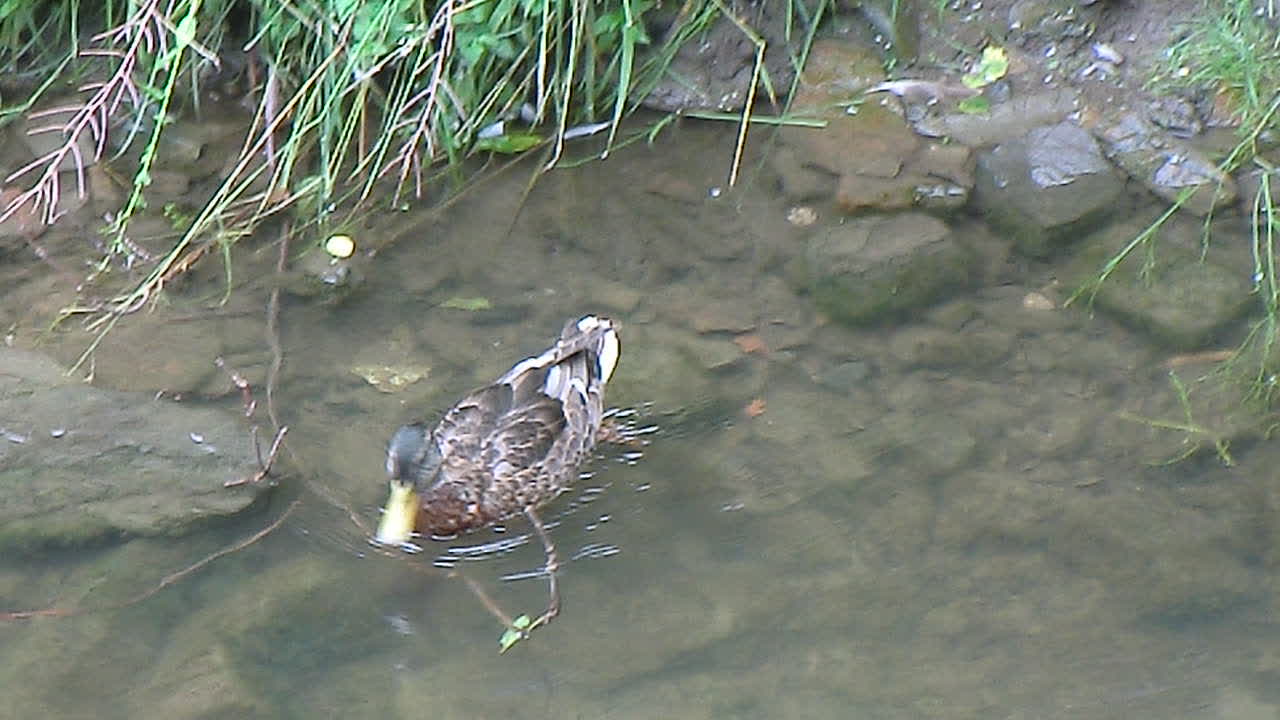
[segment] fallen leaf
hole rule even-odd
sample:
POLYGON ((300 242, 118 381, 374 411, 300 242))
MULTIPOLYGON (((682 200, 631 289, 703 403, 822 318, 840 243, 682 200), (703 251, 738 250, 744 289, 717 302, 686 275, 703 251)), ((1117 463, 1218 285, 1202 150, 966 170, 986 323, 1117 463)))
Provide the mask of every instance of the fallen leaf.
POLYGON ((760 416, 766 411, 766 401, 762 398, 755 398, 748 403, 744 409, 744 412, 748 417, 753 418, 760 416))
POLYGON ((1009 64, 1005 50, 999 46, 990 45, 983 49, 982 57, 975 63, 970 72, 961 78, 961 82, 968 88, 977 89, 987 86, 1004 77, 1008 70, 1009 64))
POLYGON ((447 299, 442 305, 444 308, 468 311, 475 311, 488 310, 492 308, 490 300, 484 297, 462 297, 458 296, 447 299))
POLYGON ((1173 369, 1185 366, 1217 363, 1231 360, 1236 354, 1237 350, 1210 350, 1176 355, 1165 360, 1161 365, 1167 369, 1173 369))
POLYGON ((752 333, 739 334, 733 338, 733 342, 737 345, 744 354, 750 354, 754 353, 763 354, 767 354, 768 350, 763 340, 758 334, 752 333))

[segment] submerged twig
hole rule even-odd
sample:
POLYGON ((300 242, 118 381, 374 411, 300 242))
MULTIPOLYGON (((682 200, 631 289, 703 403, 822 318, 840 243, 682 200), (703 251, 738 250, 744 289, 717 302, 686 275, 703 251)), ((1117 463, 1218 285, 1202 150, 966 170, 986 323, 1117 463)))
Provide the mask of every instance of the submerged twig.
POLYGON ((31 610, 0 612, 0 622, 30 619, 38 617, 61 617, 79 615, 96 610, 107 610, 120 609, 136 604, 153 596, 162 590, 220 558, 243 549, 261 540, 279 527, 297 507, 301 499, 294 499, 278 518, 250 536, 230 546, 217 551, 178 571, 171 573, 160 580, 156 585, 141 593, 122 602, 97 608, 48 608, 31 610))
MULTIPOLYGON (((281 428, 276 412, 274 402, 274 391, 279 372, 283 363, 283 354, 279 339, 280 283, 276 283, 269 295, 265 333, 267 342, 271 350, 272 358, 267 374, 266 391, 268 416, 274 428, 281 428)), ((279 242, 280 244, 276 267, 277 278, 284 275, 287 265, 292 224, 286 221, 282 229, 279 242)))
POLYGON ((256 484, 269 476, 283 440, 288 431, 288 426, 283 426, 277 431, 266 459, 264 460, 261 454, 258 438, 258 427, 254 426, 250 431, 259 468, 254 474, 237 479, 224 482, 224 488, 236 487, 247 484, 256 484))
POLYGON ((244 379, 242 375, 233 369, 227 367, 222 356, 215 358, 215 366, 227 372, 234 387, 239 390, 244 408, 244 415, 246 418, 251 417, 256 409, 256 401, 253 396, 251 386, 248 381, 244 379))

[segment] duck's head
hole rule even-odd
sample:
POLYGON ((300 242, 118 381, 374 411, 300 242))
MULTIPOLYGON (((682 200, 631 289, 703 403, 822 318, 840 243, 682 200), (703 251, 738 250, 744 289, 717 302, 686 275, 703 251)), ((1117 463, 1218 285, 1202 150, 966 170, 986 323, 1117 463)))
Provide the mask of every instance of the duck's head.
POLYGON ((417 486, 424 461, 428 453, 428 432, 422 424, 409 424, 398 429, 389 443, 386 458, 386 470, 389 478, 390 494, 373 540, 380 544, 399 546, 406 544, 414 533, 420 502, 417 486))

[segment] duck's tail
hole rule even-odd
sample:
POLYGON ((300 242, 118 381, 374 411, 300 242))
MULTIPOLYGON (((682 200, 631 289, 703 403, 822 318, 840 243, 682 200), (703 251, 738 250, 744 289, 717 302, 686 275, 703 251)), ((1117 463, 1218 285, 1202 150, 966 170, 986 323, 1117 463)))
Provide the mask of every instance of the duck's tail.
POLYGON ((575 395, 584 400, 595 397, 594 404, 599 406, 605 385, 615 370, 620 354, 620 343, 616 329, 611 320, 592 315, 568 322, 554 345, 541 354, 518 363, 499 380, 517 387, 517 396, 521 386, 527 387, 530 380, 537 378, 538 391, 569 405, 575 395))

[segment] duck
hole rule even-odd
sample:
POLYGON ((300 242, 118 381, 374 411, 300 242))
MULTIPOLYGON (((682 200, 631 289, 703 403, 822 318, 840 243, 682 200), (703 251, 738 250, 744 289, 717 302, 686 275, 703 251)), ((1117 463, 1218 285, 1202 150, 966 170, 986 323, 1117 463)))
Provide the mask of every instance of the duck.
POLYGON ((604 392, 618 362, 621 348, 615 324, 607 318, 589 314, 567 322, 553 345, 538 355, 521 360, 493 382, 464 395, 432 426, 418 421, 396 429, 387 445, 386 466, 390 492, 373 541, 384 546, 407 546, 415 535, 449 537, 490 526, 522 513, 530 520, 548 552, 548 574, 554 577, 554 549, 536 512, 570 487, 579 475, 579 468, 594 451, 604 412, 604 392))

